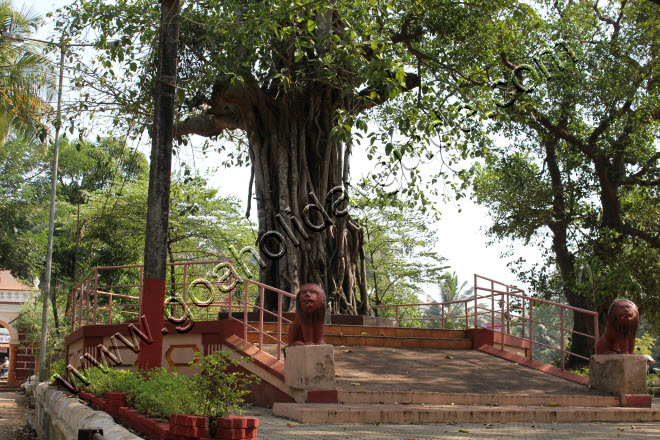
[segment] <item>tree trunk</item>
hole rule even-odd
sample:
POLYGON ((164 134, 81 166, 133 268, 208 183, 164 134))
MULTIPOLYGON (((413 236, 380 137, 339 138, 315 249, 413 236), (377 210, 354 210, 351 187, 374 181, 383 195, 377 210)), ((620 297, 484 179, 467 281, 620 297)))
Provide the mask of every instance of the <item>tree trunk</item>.
MULTIPOLYGON (((346 108, 346 99, 328 86, 319 90, 309 87, 299 93, 292 92, 277 101, 256 98, 247 112, 243 109, 241 117, 248 137, 250 155, 254 172, 259 228, 258 243, 263 264, 259 278, 264 283, 295 294, 304 283, 317 283, 325 289, 330 312, 344 314, 367 314, 369 307, 365 277, 362 228, 349 215, 347 197, 342 195, 348 185, 350 147, 334 140, 331 133, 335 123, 333 119, 337 108, 346 108), (362 297, 358 300, 355 293, 358 288, 362 297)), ((278 310, 277 295, 266 292, 264 305, 271 310, 278 310)), ((293 304, 285 301, 283 310, 291 309, 293 304)))
MULTIPOLYGON (((566 205, 564 195, 566 190, 562 178, 561 172, 556 155, 556 146, 559 139, 555 138, 544 141, 547 165, 552 187, 552 221, 548 226, 552 232, 552 247, 562 280, 564 295, 571 306, 589 310, 593 310, 594 304, 588 304, 587 298, 575 292, 574 285, 576 280, 574 256, 568 247, 568 227, 571 222, 566 205)), ((573 332, 571 339, 570 352, 587 358, 593 353, 594 345, 594 340, 573 332)), ((574 313, 573 331, 585 334, 594 334, 594 321, 591 316, 580 313, 574 313)), ((568 359, 568 365, 577 366, 586 363, 581 358, 571 355, 568 359)))

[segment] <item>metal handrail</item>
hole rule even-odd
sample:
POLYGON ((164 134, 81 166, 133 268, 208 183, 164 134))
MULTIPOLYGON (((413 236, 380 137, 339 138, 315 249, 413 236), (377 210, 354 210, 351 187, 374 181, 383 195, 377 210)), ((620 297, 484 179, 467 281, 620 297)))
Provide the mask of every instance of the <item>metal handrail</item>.
POLYGON ((475 274, 474 279, 474 296, 468 299, 441 303, 437 302, 429 303, 422 303, 379 305, 372 306, 373 309, 394 309, 396 327, 405 321, 413 322, 440 321, 444 329, 448 320, 464 322, 466 328, 471 328, 469 321, 473 318, 474 322, 473 328, 487 326, 500 336, 501 347, 503 351, 505 336, 514 336, 528 342, 530 348, 527 352, 527 357, 533 360, 533 350, 535 345, 546 347, 561 352, 560 364, 561 370, 565 369, 565 358, 567 354, 583 359, 584 357, 565 349, 564 335, 568 333, 589 338, 595 341, 599 339, 598 318, 597 312, 524 295, 524 290, 475 274), (565 310, 586 314, 594 318, 594 335, 587 334, 565 327, 565 310), (543 324, 559 330, 560 347, 556 347, 534 340, 533 324, 543 324), (560 325, 553 324, 534 319, 534 305, 545 304, 560 309, 560 325), (401 309, 406 308, 432 307, 430 306, 441 306, 441 317, 402 318, 401 309), (455 316, 446 316, 445 308, 457 304, 464 304, 463 310, 457 309, 465 313, 455 316), (511 333, 512 325, 514 329, 521 326, 521 335, 515 335, 511 333), (479 281, 490 283, 489 287, 479 286, 479 281), (512 304, 512 299, 521 300, 521 304, 512 304), (490 300, 490 305, 485 304, 479 300, 490 300), (468 308, 468 303, 474 303, 473 307, 468 308), (489 292, 486 296, 477 292, 489 292), (485 317, 487 322, 478 322, 485 317), (515 312, 520 309, 520 313, 515 312))
MULTIPOLYGON (((196 303, 189 298, 189 290, 195 283, 199 284, 200 279, 189 280, 189 268, 193 266, 213 265, 215 269, 219 263, 230 263, 230 272, 228 278, 221 282, 204 280, 210 284, 217 285, 219 290, 226 293, 226 297, 220 299, 214 298, 213 303, 206 306, 228 311, 229 318, 244 323, 243 339, 247 341, 249 331, 259 334, 258 350, 263 350, 264 340, 277 344, 277 359, 281 359, 282 335, 283 325, 290 324, 290 320, 282 316, 283 298, 295 299, 295 295, 253 280, 235 275, 230 261, 220 260, 216 261, 188 262, 171 263, 166 266, 183 266, 183 283, 177 278, 165 285, 167 289, 181 288, 181 297, 174 301, 166 300, 165 306, 173 308, 172 313, 176 315, 179 307, 184 309, 195 306, 196 303), (264 306, 264 294, 267 291, 278 295, 278 312, 267 310, 264 306), (275 336, 264 330, 264 316, 273 316, 277 325, 277 332, 275 336), (248 310, 258 311, 260 317, 258 325, 253 325, 248 322, 248 310), (234 297, 235 285, 245 283, 244 293, 238 303, 234 297), (260 299, 257 303, 250 300, 250 288, 256 288, 260 299), (237 319, 231 311, 242 310, 242 319, 237 319)), ((113 324, 113 314, 139 315, 139 313, 124 309, 138 307, 140 296, 127 295, 110 291, 111 289, 136 288, 142 293, 142 283, 143 265, 127 265, 123 266, 109 266, 96 268, 92 273, 82 280, 74 290, 74 301, 72 331, 83 325, 99 323, 100 316, 106 311, 108 315, 104 323, 113 324), (99 278, 105 271, 139 269, 139 283, 132 282, 108 286, 99 286, 99 278), (113 301, 113 297, 136 301, 135 302, 122 304, 113 301), (99 298, 107 298, 107 304, 99 304, 99 298)))
MULTIPOLYGON (((136 314, 122 309, 135 307, 139 307, 139 301, 143 286, 143 265, 126 265, 122 266, 108 266, 96 268, 73 289, 73 302, 72 331, 83 325, 99 323, 98 312, 107 312, 107 324, 113 324, 113 313, 123 313, 136 314), (101 275, 110 271, 122 270, 139 269, 139 278, 136 284, 134 280, 125 284, 100 285, 99 280, 101 275), (119 293, 110 291, 112 289, 123 289, 138 289, 138 296, 119 293), (116 303, 113 298, 131 300, 135 303, 116 303), (107 298, 107 303, 103 304, 98 303, 100 298, 107 298)), ((221 263, 229 263, 229 279, 221 282, 215 281, 211 284, 219 287, 220 291, 225 291, 220 286, 227 283, 231 284, 235 278, 231 261, 225 260, 214 260, 212 261, 167 263, 167 268, 183 266, 185 278, 189 267, 198 266, 213 265, 214 269, 221 263)), ((166 287, 170 289, 182 288, 184 304, 189 305, 187 298, 187 292, 193 283, 179 282, 175 279, 175 283, 167 283, 166 287)), ((221 303, 217 303, 216 307, 226 307, 221 303)), ((137 278, 137 272, 132 276, 137 278)))
MULTIPOLYGON (((419 322, 440 321, 443 329, 450 322, 458 320, 468 328, 474 323, 473 328, 488 326, 499 335, 502 349, 504 349, 505 336, 517 337, 529 342, 528 358, 533 359, 534 345, 555 349, 561 353, 561 368, 564 369, 565 354, 582 357, 566 349, 563 336, 569 333, 598 340, 598 313, 563 304, 524 295, 521 289, 474 274, 474 296, 468 299, 446 302, 376 305, 371 307, 376 310, 394 308, 396 326, 400 326, 403 321, 419 322), (565 315, 566 310, 593 316, 596 335, 590 335, 565 327, 565 315), (558 348, 534 340, 534 324, 543 324, 560 331, 560 344, 558 348), (534 307, 541 304, 560 308, 560 325, 543 322, 534 318, 534 307), (440 317, 402 317, 401 309, 408 308, 431 307, 440 306, 440 317), (452 317, 446 309, 452 305, 461 313, 452 317), (520 328, 520 335, 511 334, 512 328, 520 328), (480 286, 478 282, 487 282, 489 287, 480 286)), ((283 316, 283 306, 285 298, 294 299, 295 295, 253 280, 235 275, 231 267, 231 261, 173 262, 167 266, 183 266, 183 283, 176 279, 165 287, 175 290, 181 287, 182 301, 166 302, 166 306, 176 309, 179 305, 184 309, 199 303, 189 301, 188 292, 200 279, 189 282, 189 267, 230 263, 230 274, 219 282, 214 281, 220 291, 229 294, 223 299, 207 306, 228 310, 228 318, 243 323, 243 339, 247 341, 249 332, 256 332, 258 336, 257 348, 262 351, 265 339, 277 344, 277 359, 281 358, 282 336, 283 326, 292 322, 283 316), (277 311, 267 310, 264 305, 265 291, 277 294, 277 311), (264 330, 264 316, 276 317, 277 331, 275 335, 264 330), (248 310, 259 313, 258 324, 249 324, 248 318, 248 310), (244 284, 243 293, 236 298, 235 287, 240 283, 244 284), (250 288, 257 290, 257 301, 250 301, 250 288), (242 318, 236 317, 232 310, 242 311, 242 318)), ((109 286, 99 286, 99 274, 109 270, 133 269, 140 268, 139 284, 110 286, 114 288, 138 288, 142 294, 143 269, 141 265, 99 267, 82 281, 74 291, 73 330, 84 324, 94 324, 98 322, 100 312, 108 312, 107 323, 112 324, 113 313, 135 315, 139 314, 125 309, 139 306, 139 304, 127 304, 113 303, 113 297, 139 301, 139 297, 107 291, 109 286), (107 305, 99 305, 99 297, 108 297, 107 305)))

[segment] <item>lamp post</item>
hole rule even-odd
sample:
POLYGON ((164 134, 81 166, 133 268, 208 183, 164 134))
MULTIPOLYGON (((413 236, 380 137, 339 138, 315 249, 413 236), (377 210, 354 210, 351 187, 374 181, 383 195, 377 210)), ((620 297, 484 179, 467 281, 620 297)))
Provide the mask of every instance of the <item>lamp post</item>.
MULTIPOLYGON (((58 169, 59 147, 61 124, 61 111, 62 101, 63 79, 65 56, 66 49, 70 47, 75 47, 94 46, 91 44, 67 44, 62 40, 58 45, 60 48, 60 55, 58 85, 56 118, 55 125, 56 130, 53 155, 51 189, 48 234, 48 240, 44 284, 41 337, 39 360, 39 381, 44 381, 48 379, 48 369, 46 366, 46 354, 48 322, 48 315, 52 266, 52 256, 54 229, 55 210, 58 169)), ((7 32, 2 32, 2 39, 9 41, 16 42, 32 41, 52 45, 57 44, 52 42, 36 39, 29 38, 19 34, 7 32)), ((119 43, 114 41, 108 43, 108 47, 114 47, 119 43)))

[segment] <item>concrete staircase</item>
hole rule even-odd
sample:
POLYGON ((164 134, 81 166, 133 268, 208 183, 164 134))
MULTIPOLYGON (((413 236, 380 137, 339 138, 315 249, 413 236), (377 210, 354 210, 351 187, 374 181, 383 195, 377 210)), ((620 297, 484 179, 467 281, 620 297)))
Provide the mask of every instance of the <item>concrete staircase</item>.
MULTIPOLYGON (((344 325, 325 325, 324 341, 328 344, 336 345, 355 346, 391 347, 450 349, 473 349, 472 339, 468 338, 464 330, 425 329, 344 325)), ((264 323, 264 330, 270 337, 264 336, 264 343, 274 342, 277 335, 277 324, 271 323, 264 323)), ((248 342, 258 343, 259 339, 258 333, 254 331, 248 331, 248 342)), ((287 340, 288 325, 282 325, 283 340, 287 340)), ((252 323, 256 327, 258 323, 252 323)))
MULTIPOLYGON (((349 325, 325 325, 325 342, 334 345, 338 398, 336 403, 303 403, 297 398, 274 402, 272 414, 309 424, 340 423, 379 424, 460 423, 545 422, 631 422, 660 421, 660 408, 642 408, 622 407, 621 398, 587 389, 584 378, 570 377, 571 373, 557 372, 557 368, 494 348, 492 343, 484 342, 484 331, 399 328, 349 325)), ((266 364, 274 347, 272 336, 277 336, 277 324, 265 323, 263 329, 272 337, 264 336, 260 364, 266 364)), ((258 333, 249 332, 247 341, 255 345, 259 340, 258 333)), ((271 367, 283 368, 281 361, 275 361, 271 367)), ((284 325, 282 331, 285 342, 288 326, 284 325)))

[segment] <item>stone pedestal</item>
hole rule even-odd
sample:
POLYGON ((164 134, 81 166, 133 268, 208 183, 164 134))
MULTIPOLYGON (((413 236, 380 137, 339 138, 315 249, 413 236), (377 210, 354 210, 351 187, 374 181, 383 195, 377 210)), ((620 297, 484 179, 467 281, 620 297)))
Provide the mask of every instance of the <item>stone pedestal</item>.
POLYGON ((623 397, 628 394, 647 394, 646 385, 646 358, 640 355, 624 354, 615 354, 613 355, 593 355, 590 359, 590 387, 599 390, 607 392, 623 397))
POLYGON ((328 390, 336 388, 333 345, 326 344, 324 345, 316 345, 294 346, 286 347, 284 372, 286 385, 296 389, 311 390, 328 390))

